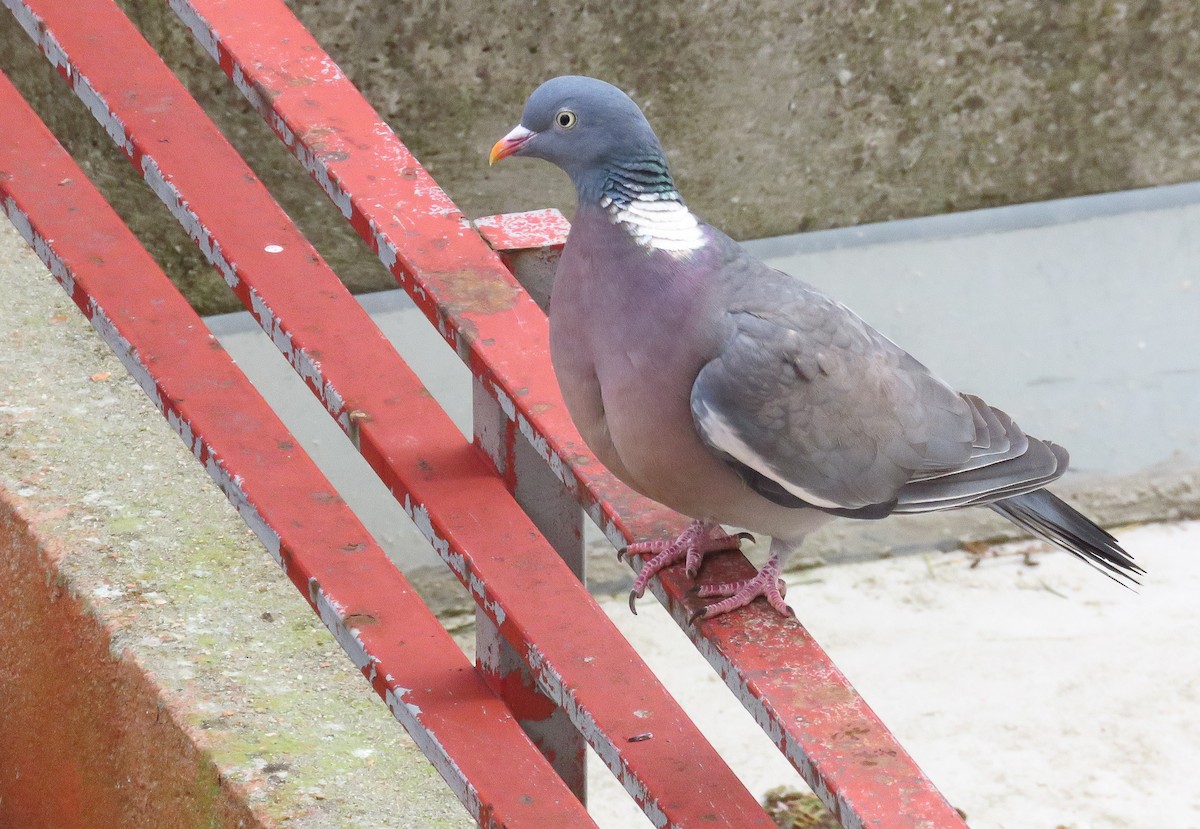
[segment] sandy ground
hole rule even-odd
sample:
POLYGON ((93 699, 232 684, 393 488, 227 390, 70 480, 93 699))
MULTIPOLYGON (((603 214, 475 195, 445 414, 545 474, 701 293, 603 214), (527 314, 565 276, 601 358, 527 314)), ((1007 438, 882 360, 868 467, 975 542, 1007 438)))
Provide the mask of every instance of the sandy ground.
MULTIPOLYGON (((972 569, 966 553, 937 553, 823 568, 796 575, 787 594, 798 615, 952 803, 965 811, 972 829, 1195 829, 1200 826, 1200 612, 1200 522, 1131 528, 1119 533, 1124 544, 1150 572, 1138 594, 1122 589, 1065 554, 1036 555, 1032 567, 1018 554, 988 558, 972 569)), ((656 603, 645 599, 637 617, 630 615, 622 596, 604 602, 608 612, 757 797, 776 785, 802 786, 800 780, 656 603)), ((590 807, 604 829, 649 825, 602 766, 592 763, 590 807)), ((1009 552, 1046 549, 1027 542, 1000 549, 1009 552)))

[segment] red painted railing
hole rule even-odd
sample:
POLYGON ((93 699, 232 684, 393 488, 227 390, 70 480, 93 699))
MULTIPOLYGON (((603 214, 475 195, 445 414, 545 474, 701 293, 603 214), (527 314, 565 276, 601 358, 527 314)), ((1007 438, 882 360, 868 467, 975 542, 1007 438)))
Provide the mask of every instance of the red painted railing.
MULTIPOLYGON (((545 314, 280 0, 171 0, 171 5, 467 363, 476 378, 476 446, 468 445, 345 289, 112 0, 2 0, 187 230, 478 601, 482 632, 479 671, 454 660, 443 634, 427 629, 432 618, 337 499, 316 510, 326 485, 158 270, 6 85, 4 112, 20 111, 20 147, 6 147, 0 183, 10 215, 255 528, 345 647, 481 824, 568 826, 588 820, 563 792, 582 794, 582 734, 657 825, 771 826, 764 813, 601 612, 559 553, 579 566, 579 504, 619 543, 678 530, 682 519, 625 490, 590 456, 568 419, 548 364, 545 314), (495 717, 497 737, 485 753, 470 738, 492 740, 481 722, 499 694, 569 784, 543 771, 507 712, 495 717), (136 289, 117 283, 102 249, 112 238, 146 284, 136 289), (103 221, 58 226, 66 210, 103 221), (50 158, 45 176, 26 164, 31 157, 50 158), (479 767, 502 744, 506 763, 479 767), (79 202, 67 209, 59 180, 79 202), (447 712, 434 728, 427 711, 447 712), (432 700, 413 703, 417 687, 432 700), (213 412, 247 414, 219 420, 213 412)), ((960 827, 964 825, 801 625, 757 606, 690 627, 682 568, 671 568, 655 586, 656 593, 756 719, 847 827, 960 827)), ((541 261, 541 291, 562 218, 542 216, 531 221, 495 218, 484 229, 508 262, 541 261)), ((738 554, 705 564, 717 579, 746 577, 751 566, 738 554)))
POLYGON ((490 691, 450 637, 327 482, 183 298, 8 81, 0 73, 0 108, 5 118, 5 140, 0 143, 0 192, 4 211, 220 487, 463 802, 482 825, 543 827, 553 814, 553 825, 593 826, 580 804, 554 775, 503 704, 490 691), (500 765, 492 759, 498 752, 506 758, 500 765))

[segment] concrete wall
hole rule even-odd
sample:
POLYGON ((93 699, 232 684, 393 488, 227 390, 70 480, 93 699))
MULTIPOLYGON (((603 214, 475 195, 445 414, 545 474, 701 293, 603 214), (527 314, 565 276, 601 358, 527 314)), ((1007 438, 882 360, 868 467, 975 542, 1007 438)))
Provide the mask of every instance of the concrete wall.
POLYGON ((1 824, 32 829, 94 829, 175 825, 185 829, 265 829, 246 802, 246 793, 193 743, 150 677, 141 671, 135 658, 113 658, 111 635, 61 579, 56 566, 64 552, 46 541, 15 507, 6 490, 0 486, 0 561, 3 567, 0 646, 0 739, 5 747, 0 782, 1 824))
MULTIPOLYGON (((507 163, 489 171, 483 154, 516 121, 525 97, 542 79, 568 71, 599 75, 627 89, 642 103, 667 146, 682 190, 696 211, 738 237, 747 238, 1200 178, 1200 5, 1191 0, 1062 0, 931 2, 888 0, 671 4, 513 2, 509 0, 452 0, 397 3, 392 0, 295 0, 291 5, 469 216, 551 205, 569 211, 573 202, 563 176, 535 162, 507 163)), ((390 282, 282 152, 159 0, 123 0, 123 5, 224 127, 343 276, 357 289, 381 287, 390 282)), ((155 253, 205 310, 230 307, 231 298, 123 167, 77 105, 47 104, 64 92, 5 14, 0 22, 0 64, 33 97, 139 230, 151 238, 155 253)))

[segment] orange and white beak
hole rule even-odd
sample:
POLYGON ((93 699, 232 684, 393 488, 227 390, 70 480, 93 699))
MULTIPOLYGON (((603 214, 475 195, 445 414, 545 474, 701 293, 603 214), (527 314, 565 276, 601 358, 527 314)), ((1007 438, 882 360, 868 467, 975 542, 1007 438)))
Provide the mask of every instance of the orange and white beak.
POLYGON ((537 133, 522 126, 518 125, 492 147, 489 157, 489 166, 519 151, 522 146, 537 133))

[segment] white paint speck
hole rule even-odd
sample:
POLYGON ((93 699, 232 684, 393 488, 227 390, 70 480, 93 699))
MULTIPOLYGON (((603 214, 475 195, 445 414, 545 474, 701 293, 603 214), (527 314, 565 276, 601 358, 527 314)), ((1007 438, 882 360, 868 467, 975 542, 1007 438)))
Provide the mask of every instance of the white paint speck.
POLYGON ((284 250, 283 246, 276 244, 269 244, 264 247, 264 251, 273 254, 280 253, 284 250))

